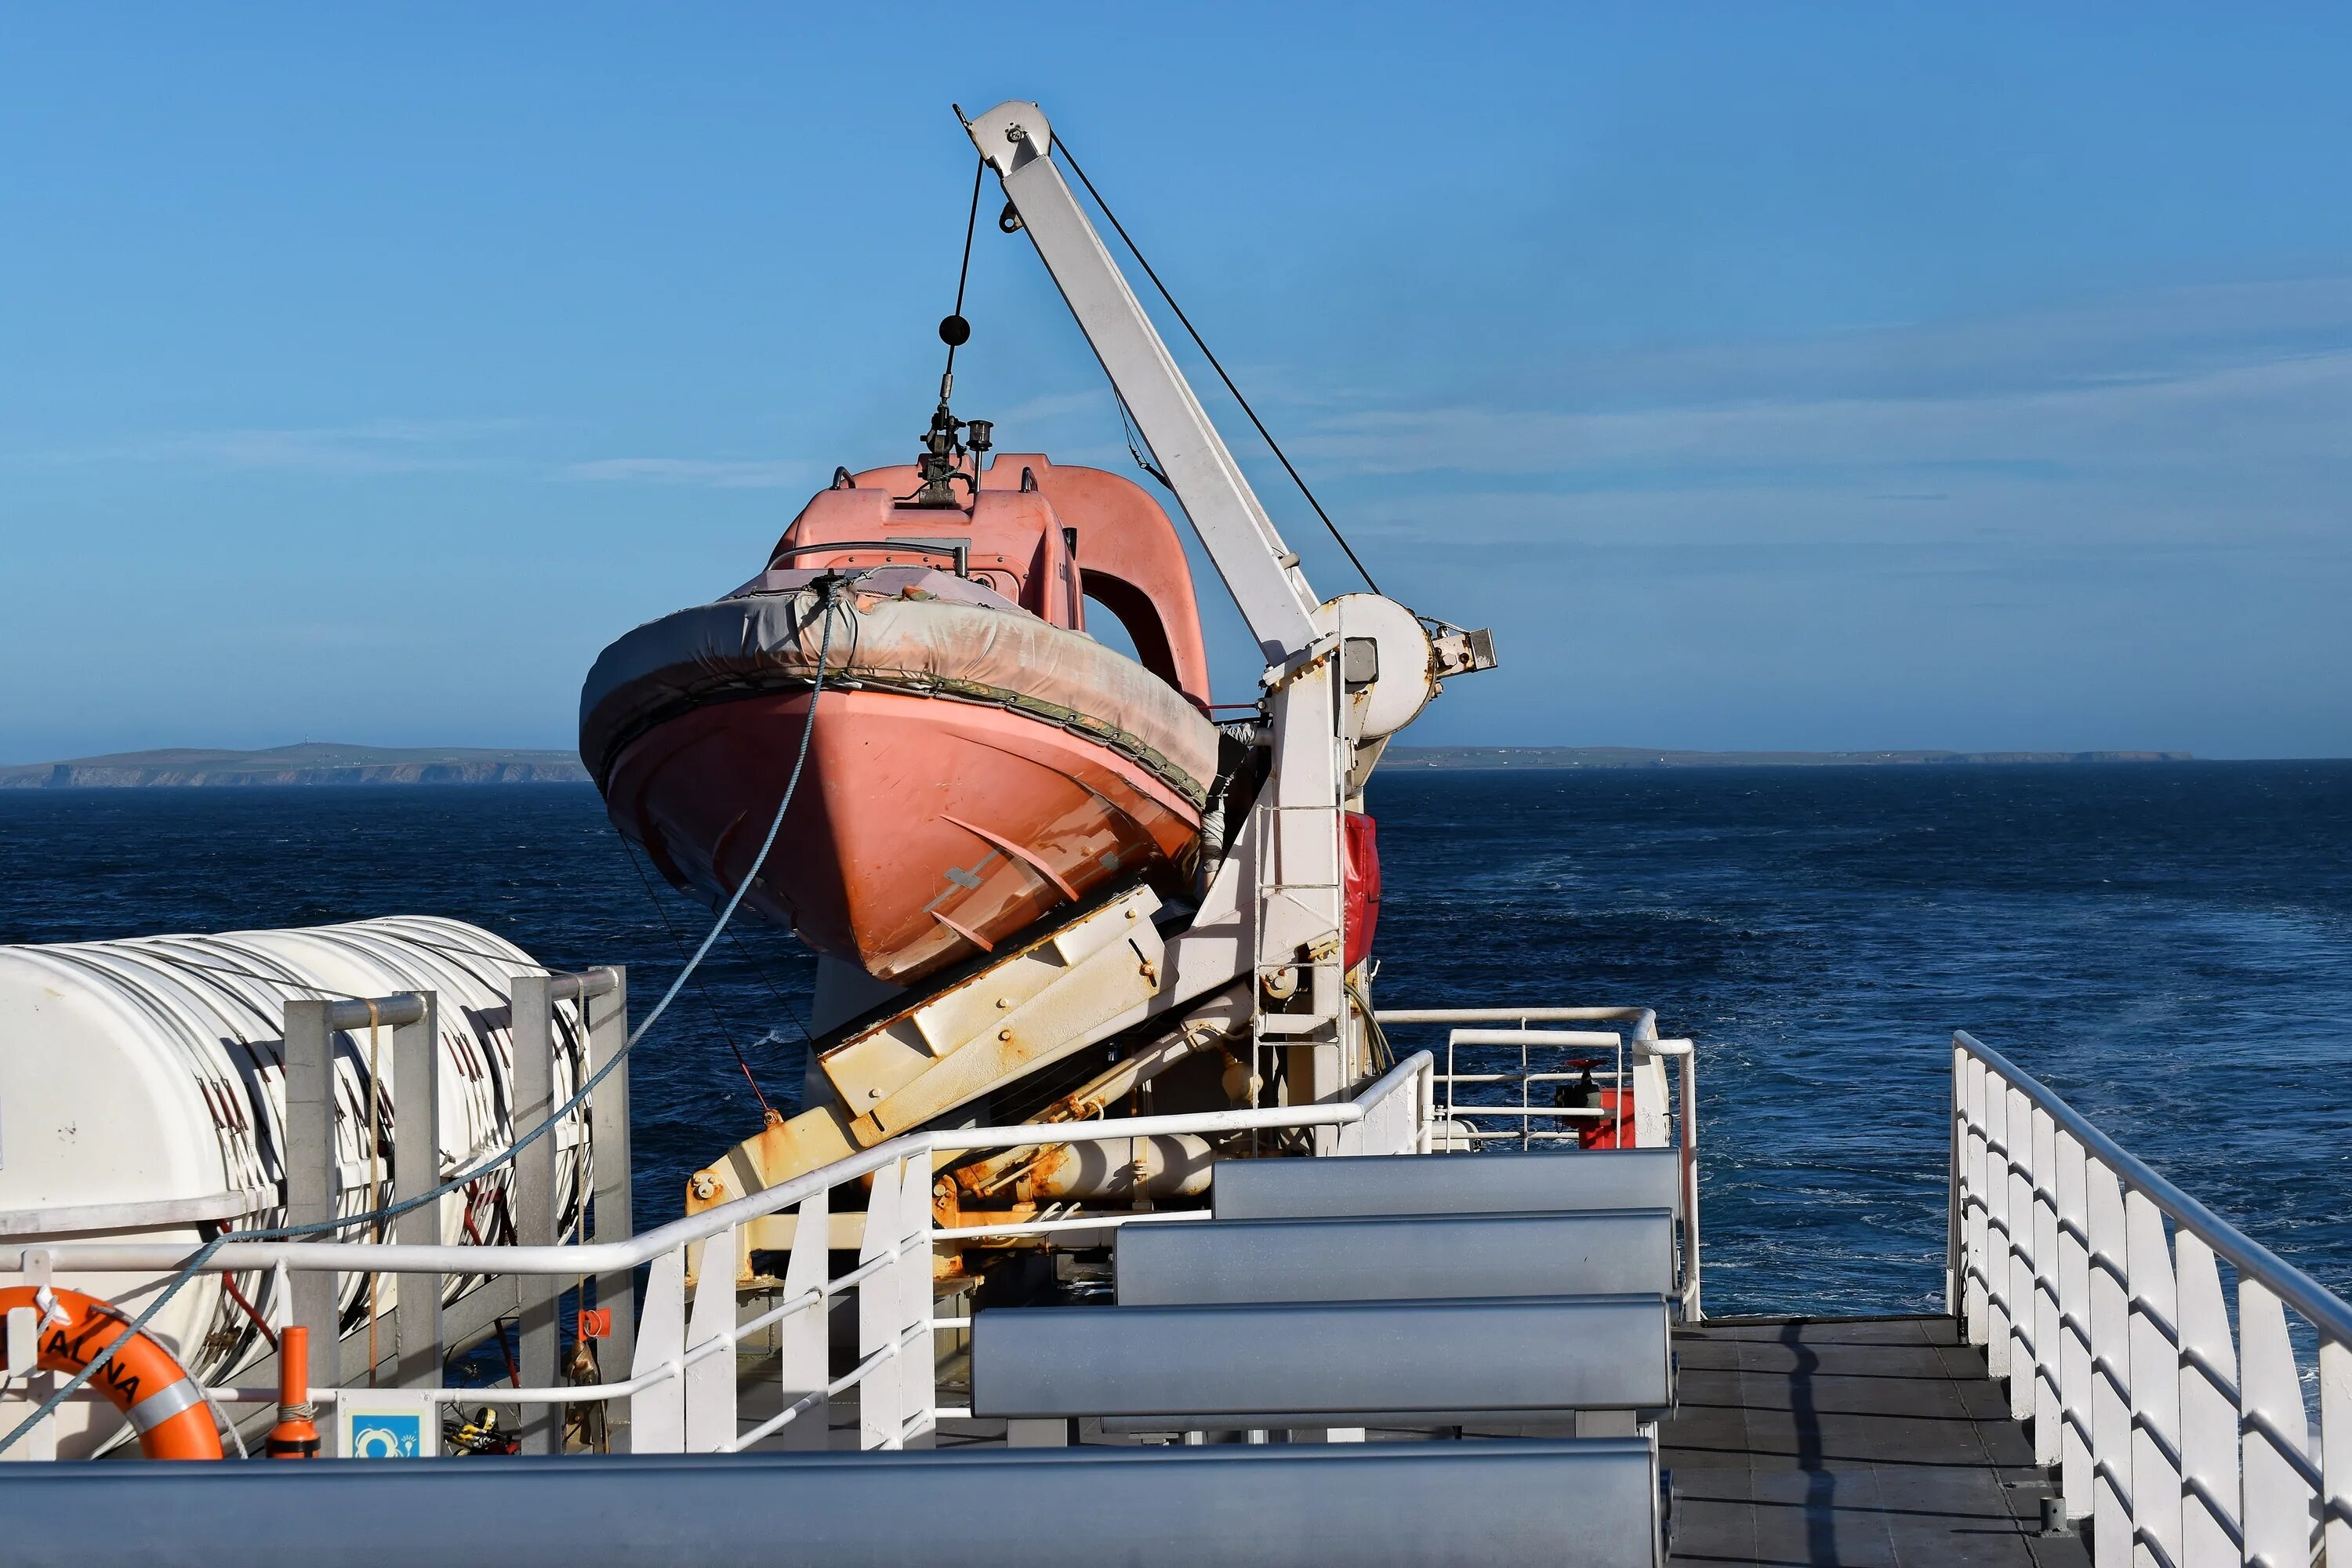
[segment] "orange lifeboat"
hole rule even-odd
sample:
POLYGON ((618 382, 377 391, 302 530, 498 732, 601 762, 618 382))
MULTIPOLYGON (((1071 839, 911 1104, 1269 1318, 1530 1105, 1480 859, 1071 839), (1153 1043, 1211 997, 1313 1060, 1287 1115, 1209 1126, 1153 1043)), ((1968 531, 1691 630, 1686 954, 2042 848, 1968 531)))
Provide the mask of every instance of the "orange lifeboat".
POLYGON ((993 462, 839 471, 783 533, 762 573, 728 596, 641 626, 603 652, 582 693, 581 750, 616 824, 677 886, 719 904, 748 874, 800 751, 818 653, 831 622, 824 689, 803 779, 745 907, 794 929, 808 945, 898 985, 995 948, 1061 907, 1138 879, 1181 885, 1219 777, 1220 734, 1209 719, 1206 655, 1184 549, 1165 512, 1135 483, 1099 469, 1055 467, 1038 455, 1000 454, 993 462), (1086 635, 1088 597, 1123 624, 1140 663, 1086 635))

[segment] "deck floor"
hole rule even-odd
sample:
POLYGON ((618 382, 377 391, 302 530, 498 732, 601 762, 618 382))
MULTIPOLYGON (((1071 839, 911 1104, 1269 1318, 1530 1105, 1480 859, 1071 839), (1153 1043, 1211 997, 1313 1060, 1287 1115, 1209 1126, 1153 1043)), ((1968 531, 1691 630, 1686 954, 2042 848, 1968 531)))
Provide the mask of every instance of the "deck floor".
POLYGON ((1677 1331, 1679 1411, 1662 1429, 1662 1463, 1671 1469, 1675 1505, 1672 1561, 1693 1563, 1904 1565, 1907 1568, 2089 1563, 2080 1538, 2038 1534, 2046 1479, 2034 1465, 2024 1428, 2009 1418, 2002 1390, 1988 1377, 1981 1352, 1957 1342, 1951 1320, 1937 1317, 1717 1321, 1677 1331))
MULTIPOLYGON (((1721 1319, 1677 1331, 1679 1408, 1661 1430, 1661 1461, 1671 1472, 1675 1510, 1671 1561, 1682 1564, 1898 1565, 1902 1568, 2089 1568, 2082 1539, 2038 1534, 2046 1478, 2033 1464, 2025 1428, 2009 1418, 2003 1391, 1988 1377, 1981 1352, 1958 1342, 1950 1320, 1938 1317, 1721 1319)), ((740 1405, 745 1426, 777 1408, 772 1363, 747 1364, 740 1405)), ((1003 1422, 965 1418, 941 1422, 938 1446, 992 1447, 1005 1441, 1003 1422)), ((831 1447, 855 1449, 858 1441, 855 1406, 842 1403, 831 1411, 831 1447)), ((1570 1427, 1476 1427, 1461 1433, 1469 1438, 1568 1435, 1570 1427)), ((941 1361, 942 1399, 961 1399, 964 1361, 955 1354, 941 1361)), ((1431 1437, 1431 1432, 1377 1431, 1380 1441, 1431 1437)), ((1133 1443, 1139 1439, 1093 1436, 1089 1442, 1133 1443)))

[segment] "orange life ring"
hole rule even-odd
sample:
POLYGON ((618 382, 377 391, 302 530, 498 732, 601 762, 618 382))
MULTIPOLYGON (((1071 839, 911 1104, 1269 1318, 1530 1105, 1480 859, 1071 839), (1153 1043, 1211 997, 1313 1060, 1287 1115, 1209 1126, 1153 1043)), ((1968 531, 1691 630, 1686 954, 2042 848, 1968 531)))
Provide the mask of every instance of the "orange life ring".
MULTIPOLYGON (((151 1459, 221 1459, 225 1454, 212 1414, 197 1384, 169 1352, 144 1333, 129 1336, 129 1320, 109 1303, 82 1292, 60 1288, 23 1286, 0 1289, 0 1317, 21 1306, 41 1314, 37 1329, 39 1368, 69 1375, 81 1370, 110 1344, 123 1342, 89 1381, 128 1417, 139 1432, 141 1451, 151 1459)), ((0 1372, 6 1369, 5 1343, 0 1343, 0 1372)))

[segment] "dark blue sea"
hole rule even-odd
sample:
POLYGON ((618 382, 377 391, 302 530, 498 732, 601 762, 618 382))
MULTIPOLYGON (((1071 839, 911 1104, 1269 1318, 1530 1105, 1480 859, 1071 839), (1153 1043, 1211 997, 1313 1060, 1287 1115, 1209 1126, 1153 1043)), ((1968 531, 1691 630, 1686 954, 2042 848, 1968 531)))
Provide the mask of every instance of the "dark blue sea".
MULTIPOLYGON (((1902 1311, 1940 1302, 1948 1036, 1961 1026, 2006 1052, 2219 1212, 2339 1290, 2352 1289, 2352 762, 1548 773, 1401 772, 1374 784, 1386 876, 1377 994, 1381 1005, 1643 1004, 1699 1047, 1709 1311, 1902 1311)), ((490 927, 557 966, 625 962, 641 1013, 709 918, 666 888, 649 894, 587 786, 0 793, 0 942, 319 923, 397 911, 446 914, 490 927)), ((671 1217, 685 1174, 760 1125, 738 1049, 772 1102, 789 1110, 800 1080, 812 964, 787 934, 751 925, 720 947, 635 1063, 642 1222, 671 1217)))

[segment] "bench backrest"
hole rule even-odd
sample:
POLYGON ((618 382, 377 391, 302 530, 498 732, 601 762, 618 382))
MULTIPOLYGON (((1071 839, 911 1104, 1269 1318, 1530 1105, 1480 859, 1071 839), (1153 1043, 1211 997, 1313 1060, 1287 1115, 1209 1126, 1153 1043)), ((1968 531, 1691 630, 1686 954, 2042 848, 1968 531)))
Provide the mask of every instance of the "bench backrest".
POLYGON ((1150 1417, 1149 1429, 1437 1425, 1581 1410, 1662 1411, 1672 1403, 1668 1319, 1664 1300, 1658 1295, 1352 1303, 1017 1309, 979 1312, 973 1320, 971 1357, 973 1415, 991 1417, 1150 1417))
POLYGON ((1119 1230, 1116 1254, 1117 1299, 1121 1306, 1145 1305, 1427 1300, 1640 1293, 1665 1296, 1675 1290, 1675 1231, 1669 1210, 1657 1208, 1571 1213, 1209 1221, 1126 1226, 1119 1230))
POLYGON ((1538 1562, 1595 1567, 1654 1561, 1656 1487, 1649 1444, 1636 1439, 1583 1439, 1515 1443, 1086 1448, 848 1454, 519 1458, 487 1466, 425 1459, 251 1466, 194 1463, 0 1465, 0 1555, 16 1563, 169 1563, 223 1568, 268 1563, 406 1563, 446 1559, 457 1542, 469 1559, 498 1563, 729 1563, 767 1560, 886 1565, 950 1556, 959 1568, 1031 1568, 1044 1558, 1157 1568, 1309 1568, 1338 1562, 1374 1568, 1538 1562))
POLYGON ((1668 1148, 1531 1154, 1513 1153, 1230 1160, 1216 1163, 1213 1186, 1213 1212, 1219 1220, 1382 1215, 1459 1214, 1664 1207, 1680 1216, 1682 1180, 1679 1151, 1668 1148))

